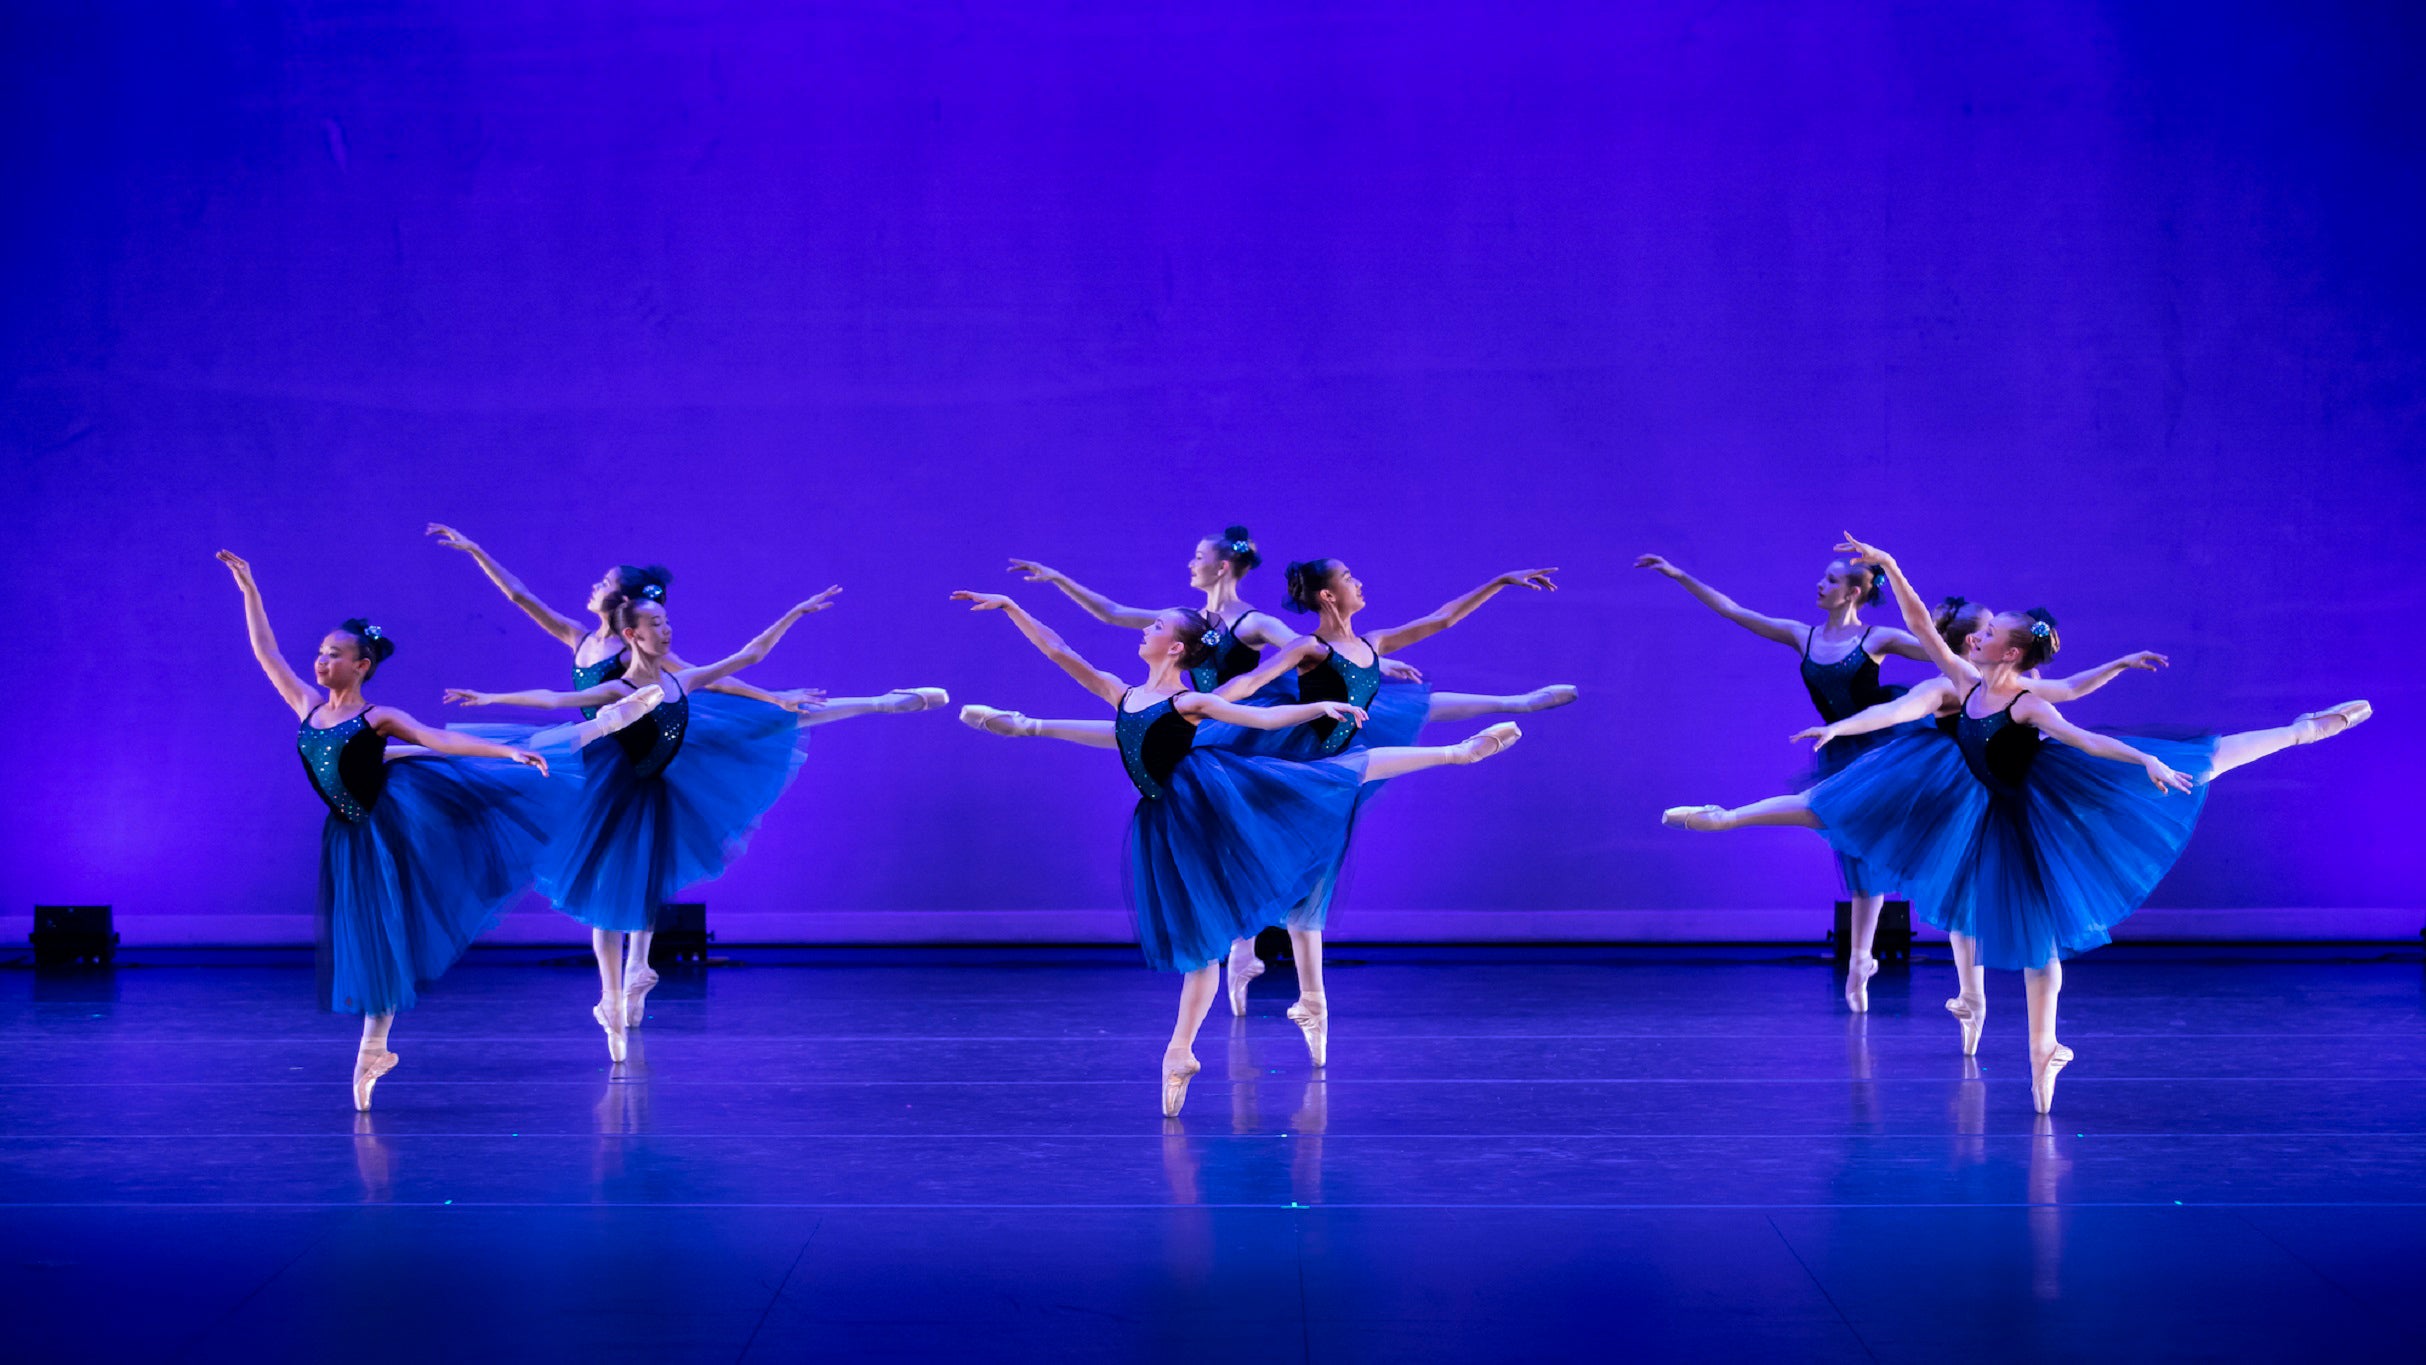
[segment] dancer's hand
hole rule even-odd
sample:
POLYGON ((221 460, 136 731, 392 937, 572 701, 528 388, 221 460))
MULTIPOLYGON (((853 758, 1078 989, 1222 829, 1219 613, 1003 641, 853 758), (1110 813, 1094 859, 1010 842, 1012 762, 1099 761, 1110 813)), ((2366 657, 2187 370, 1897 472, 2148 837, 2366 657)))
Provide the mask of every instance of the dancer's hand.
POLYGON ((1789 737, 1791 742, 1812 741, 1814 749, 1820 749, 1841 736, 1834 725, 1832 724, 1807 728, 1789 737))
POLYGON ((1843 542, 1834 547, 1838 551, 1853 554, 1852 563, 1857 566, 1874 566, 1893 571, 1897 566, 1894 556, 1885 550, 1858 540, 1848 532, 1843 542))
POLYGON ((474 707, 493 704, 493 694, 465 689, 444 689, 442 700, 446 703, 474 707))
POLYGON ((1633 566, 1639 569, 1649 569, 1672 579, 1681 579, 1685 572, 1658 554, 1645 554, 1638 557, 1633 566))
POLYGON ((1008 595, 977 592, 969 590, 959 590, 951 593, 951 600, 968 601, 973 612, 1001 610, 1015 606, 1014 601, 1008 595))
POLYGON ((2169 657, 2153 651, 2140 651, 2123 657, 2119 662, 2122 667, 2128 669, 2140 669, 2153 671, 2160 668, 2169 666, 2169 657))
POLYGON ((463 552, 477 554, 481 547, 448 525, 433 522, 427 525, 425 534, 435 537, 443 547, 463 552))
POLYGON ((2150 757, 2144 760, 2144 770, 2161 792, 2190 793, 2196 784, 2191 776, 2174 770, 2160 760, 2150 757))
POLYGON ((1521 586, 1536 590, 1557 591, 1557 585, 1549 576, 1559 571, 1555 568, 1542 568, 1508 572, 1500 575, 1494 581, 1495 586, 1510 587, 1521 586))
POLYGON ((249 562, 230 551, 220 550, 215 557, 229 568, 239 586, 248 589, 254 587, 253 570, 249 562))
POLYGON ((530 751, 517 749, 511 751, 510 756, 515 762, 534 768, 544 776, 548 774, 548 766, 544 757, 537 753, 530 751))
POLYGON ((1364 709, 1342 702, 1328 700, 1309 703, 1324 718, 1350 721, 1360 726, 1366 721, 1366 713, 1364 709))
POLYGON ((1057 583, 1064 577, 1057 571, 1036 561, 1013 558, 1009 563, 1008 571, 1022 575, 1027 582, 1057 583))
POLYGON ((795 605, 788 614, 794 620, 826 610, 835 605, 832 600, 843 590, 838 585, 834 585, 795 605))
POLYGON ((1418 683, 1423 681, 1423 675, 1419 669, 1398 659, 1384 657, 1377 663, 1377 668, 1382 677, 1394 681, 1410 683, 1418 683))

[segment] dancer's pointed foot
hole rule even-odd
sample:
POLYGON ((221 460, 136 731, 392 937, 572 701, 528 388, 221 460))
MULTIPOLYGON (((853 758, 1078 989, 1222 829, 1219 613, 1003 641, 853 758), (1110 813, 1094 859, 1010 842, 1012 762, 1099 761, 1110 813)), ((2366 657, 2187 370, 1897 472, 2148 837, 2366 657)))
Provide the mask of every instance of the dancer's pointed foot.
POLYGON ((1256 953, 1251 939, 1241 939, 1233 942, 1227 961, 1226 982, 1229 1003, 1234 1016, 1245 1015, 1249 983, 1265 972, 1266 966, 1256 953))
POLYGON ((2074 1057, 2073 1050, 2059 1043, 2044 1055, 2034 1048, 2032 1090, 2035 1113, 2050 1114, 2058 1074, 2074 1057))
POLYGON ((1975 1056, 1984 1021, 1985 1001, 1983 996, 1962 995, 1945 1001, 1945 1008, 1958 1022, 1961 1032, 1962 1052, 1965 1057, 1975 1056))
POLYGON ((1037 732, 1037 723, 1020 712, 973 704, 963 706, 959 713, 960 720, 965 724, 988 733, 1009 737, 1034 736, 1037 732))
POLYGON ((1327 1066, 1328 1014, 1326 996, 1301 994, 1300 999, 1287 1010, 1287 1017, 1301 1029, 1308 1049, 1312 1065, 1318 1068, 1327 1066))
POLYGON ((623 982, 625 1028, 639 1027, 645 1018, 645 1000, 650 991, 660 980, 659 975, 643 963, 635 969, 627 968, 623 982))
POLYGON ((1668 826, 1704 832, 1718 831, 1730 828, 1726 808, 1715 805, 1670 807, 1662 812, 1661 822, 1668 826))
POLYGON ((612 1061, 619 1064, 627 1059, 627 1040, 622 1001, 619 996, 601 1002, 593 1007, 593 1018, 605 1032, 608 1050, 612 1061))
POLYGON ((383 1048, 365 1048, 359 1051, 352 1081, 353 1102, 357 1112, 368 1112, 371 1107, 373 1089, 378 1081, 398 1064, 398 1055, 383 1048))
POLYGON ((949 705, 950 697, 946 689, 935 687, 893 689, 885 694, 881 709, 889 713, 910 713, 939 708, 949 705))
POLYGON ((2372 704, 2364 700, 2355 700, 2326 710, 2301 714, 2293 723, 2304 731, 2296 743, 2307 744, 2340 734, 2372 717, 2372 704))
POLYGON ((598 708, 595 720, 604 733, 613 733, 629 726, 661 703, 664 697, 662 685, 652 683, 637 689, 629 695, 598 708))
POLYGON ((1569 684, 1544 686, 1526 695, 1524 711, 1539 712, 1571 704, 1577 700, 1580 694, 1577 686, 1569 684))
POLYGON ((1166 1119, 1177 1118, 1183 1107, 1190 1082, 1201 1069, 1201 1064, 1191 1053, 1184 1050, 1167 1051, 1162 1065, 1161 1086, 1161 1114, 1166 1119))
POLYGON ((1462 752, 1458 762, 1475 763, 1503 752, 1517 742, 1522 736, 1521 728, 1513 722, 1500 722, 1484 729, 1457 746, 1462 752))
POLYGON ((1844 987, 1846 1001, 1850 1010, 1855 1014, 1867 1013, 1867 987, 1870 980, 1878 971, 1879 965, 1876 959, 1871 957, 1857 957, 1850 959, 1844 987))

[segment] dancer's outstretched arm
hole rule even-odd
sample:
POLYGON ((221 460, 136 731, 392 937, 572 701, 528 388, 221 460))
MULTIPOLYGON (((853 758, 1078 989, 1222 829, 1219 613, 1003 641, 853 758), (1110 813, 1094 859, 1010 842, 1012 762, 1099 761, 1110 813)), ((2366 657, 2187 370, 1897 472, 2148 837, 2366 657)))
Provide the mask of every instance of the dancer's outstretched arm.
MULTIPOLYGON (((1234 635, 1243 642, 1263 648, 1285 648, 1307 637, 1293 630, 1267 613, 1254 611, 1237 621, 1234 635)), ((1421 670, 1401 660, 1384 657, 1377 659, 1376 668, 1388 680, 1403 682, 1421 682, 1424 676, 1421 670)))
POLYGON ((1456 624, 1504 589, 1519 586, 1538 591, 1556 591, 1557 585, 1550 576, 1558 571, 1555 567, 1517 571, 1502 574, 1425 616, 1400 626, 1377 632, 1367 638, 1378 654, 1386 654, 1431 636, 1456 624))
POLYGON ((1002 611, 1038 649, 1082 686, 1104 700, 1117 705, 1127 689, 1116 676, 1093 666, 1071 649, 1059 634, 1037 620, 1016 602, 1004 595, 961 590, 951 593, 951 599, 970 602, 973 612, 1002 611))
POLYGON ((1342 702, 1326 701, 1267 707, 1244 706, 1211 693, 1189 692, 1180 696, 1174 704, 1179 713, 1200 719, 1221 721, 1245 728, 1267 730, 1287 729, 1325 717, 1362 724, 1366 718, 1364 710, 1342 702))
POLYGON ((1242 701, 1285 673, 1304 668, 1321 659, 1329 649, 1327 643, 1314 636, 1299 636, 1290 644, 1267 659, 1254 670, 1231 679, 1215 690, 1215 695, 1230 701, 1242 701))
POLYGON ((1048 583, 1059 589, 1093 617, 1108 624, 1139 628, 1151 623, 1156 613, 1151 610, 1123 606, 1102 594, 1077 583, 1066 575, 1035 561, 1013 558, 1008 571, 1023 575, 1026 581, 1048 583))
POLYGON ((1674 581, 1723 618, 1759 636, 1800 650, 1805 642, 1808 628, 1799 622, 1763 615, 1741 606, 1730 597, 1707 585, 1659 555, 1647 554, 1638 557, 1634 567, 1652 570, 1674 581))
POLYGON ((1885 572, 1906 625, 1925 653, 1926 659, 1957 685, 1967 687, 1979 681, 1978 671, 1967 661, 1953 651, 1937 633, 1928 610, 1892 555, 1885 551, 1857 540, 1848 533, 1844 542, 1836 547, 1840 552, 1852 553, 1855 565, 1877 566, 1885 572))
POLYGON ((446 524, 430 523, 425 534, 436 537, 442 546, 468 554, 488 578, 509 600, 533 619, 541 628, 570 647, 577 647, 587 632, 584 625, 555 611, 536 598, 519 578, 501 565, 480 546, 446 524))
MULTIPOLYGON (((826 697, 825 689, 790 689, 778 692, 762 689, 736 677, 723 677, 704 685, 702 689, 766 703, 796 712, 813 711, 826 697)), ((664 660, 664 670, 680 675, 700 667, 669 653, 664 660)))
POLYGON ((2068 702, 2090 694, 2128 671, 2136 669, 2154 670, 2170 665, 2167 656, 2150 651, 2139 651, 2062 679, 2027 679, 2024 684, 2032 694, 2053 702, 2068 702))
POLYGON ((243 596, 249 640, 256 660, 278 692, 300 718, 307 717, 315 704, 313 689, 291 667, 280 654, 249 562, 229 551, 221 550, 215 557, 230 569, 243 596))
POLYGON ((439 752, 467 756, 506 758, 532 767, 544 774, 548 771, 545 759, 537 753, 475 738, 459 732, 425 726, 401 710, 383 705, 370 707, 365 713, 374 729, 387 738, 439 752))
POLYGON ((489 706, 505 706, 547 710, 602 707, 631 695, 634 689, 622 680, 611 680, 588 689, 577 691, 534 689, 505 692, 491 692, 454 688, 443 689, 442 699, 445 703, 470 707, 489 706))
POLYGON ((713 663, 683 669, 672 674, 685 689, 706 688, 730 674, 760 662, 797 622, 806 616, 827 610, 834 605, 832 599, 842 591, 836 584, 797 604, 737 652, 713 663))
POLYGON ((1867 648, 1881 656, 1892 655, 1926 663, 1933 662, 1925 647, 1909 632, 1891 627, 1880 627, 1872 630, 1867 648))
POLYGON ((1804 729, 1789 738, 1795 740, 1810 740, 1818 748, 1835 739, 1874 731, 1935 715, 1959 695, 1947 679, 1937 678, 1918 684, 1900 696, 1870 707, 1842 721, 1804 729))
POLYGON ((2062 716, 2052 703, 2026 692, 2014 705, 2012 715, 2016 721, 2032 725, 2048 736, 2093 756, 2141 766, 2160 791, 2189 792, 2195 785, 2195 778, 2172 769, 2160 760, 2114 738, 2075 726, 2062 716))

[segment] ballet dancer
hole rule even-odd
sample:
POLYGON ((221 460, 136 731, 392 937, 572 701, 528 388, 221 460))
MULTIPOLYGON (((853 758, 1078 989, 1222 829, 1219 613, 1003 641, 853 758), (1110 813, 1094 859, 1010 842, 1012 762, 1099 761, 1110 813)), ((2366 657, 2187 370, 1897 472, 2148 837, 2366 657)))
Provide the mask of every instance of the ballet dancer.
MULTIPOLYGON (((1810 624, 1751 611, 1658 554, 1645 554, 1634 565, 1671 579, 1719 616, 1761 638, 1797 650, 1802 681, 1823 723, 1842 721, 1901 694, 1904 689, 1880 684, 1880 664, 1890 654, 1925 663, 1932 657, 1915 634, 1892 627, 1876 627, 1862 621, 1861 609, 1876 603, 1885 588, 1886 574, 1874 566, 1859 569, 1843 556, 1829 561, 1815 587, 1815 605, 1826 620, 1810 624)), ((1878 969, 1874 951, 1876 928, 1885 901, 1894 889, 1890 877, 1839 851, 1834 857, 1849 904, 1849 954, 1843 994, 1852 1013, 1867 1011, 1867 986, 1878 969)), ((2031 689, 2053 701, 2068 701, 2088 694, 2128 669, 2160 667, 2164 657, 2144 651, 2062 681, 2030 680, 2031 689)), ((1900 732, 1883 729, 1845 735, 1821 746, 1814 768, 1797 784, 1804 788, 1831 775, 1900 732)), ((1986 611, 1962 598, 1948 598, 1932 622, 1940 636, 1959 650, 1973 610, 1986 611)))
MULTIPOLYGON (((241 595, 254 658, 298 718, 297 744, 308 777, 329 811, 323 830, 317 907, 320 1005, 364 1020, 351 1084, 356 1111, 369 1110, 375 1084, 399 1062, 387 1045, 395 1014, 415 1004, 418 987, 437 980, 530 883, 545 840, 571 794, 569 784, 549 782, 542 754, 422 725, 398 708, 370 702, 364 688, 396 646, 380 627, 358 617, 323 636, 312 664, 317 693, 282 658, 250 563, 225 549, 215 556, 231 571, 241 595)), ((629 724, 655 703, 655 693, 638 693, 581 727, 594 737, 629 724)))
MULTIPOLYGON (((445 700, 462 706, 601 707, 649 686, 666 694, 645 724, 617 732, 614 744, 592 743, 578 751, 583 778, 578 809, 551 844, 538 869, 538 888, 562 910, 591 928, 602 998, 592 1012, 617 1063, 626 1059, 628 1026, 644 1016, 645 998, 658 979, 647 963, 649 945, 663 907, 685 887, 720 876, 741 854, 762 816, 788 787, 802 759, 808 720, 778 707, 704 691, 716 681, 762 660, 798 620, 829 608, 840 589, 834 586, 798 604, 736 653, 709 665, 673 666, 672 625, 663 604, 644 595, 619 603, 614 620, 627 662, 621 676, 575 692, 541 689, 498 693, 448 688, 445 700)), ((944 704, 940 692, 920 699, 921 707, 944 704)))
MULTIPOLYGON (((984 706, 964 706, 960 716, 973 727, 1003 736, 1040 737, 1117 750, 1140 796, 1128 831, 1124 879, 1142 951, 1151 967, 1184 973, 1177 1019, 1161 1068, 1162 1113, 1175 1118, 1199 1065, 1192 1046, 1219 986, 1220 965, 1228 943, 1279 916, 1307 894, 1337 858, 1361 786, 1429 767, 1477 762, 1511 746, 1522 734, 1512 722, 1493 725, 1459 745, 1365 748, 1308 761, 1196 745, 1199 726, 1219 722, 1241 729, 1278 730, 1323 720, 1356 726, 1366 718, 1359 707, 1338 698, 1251 707, 1191 688, 1187 671, 1208 661, 1211 620, 1193 609, 1173 608, 1142 625, 1136 653, 1149 671, 1135 688, 1084 660, 1056 633, 1006 596, 964 590, 951 595, 977 611, 1000 611, 1038 650, 1116 712, 1112 720, 1045 720, 984 706)), ((1317 1066, 1326 1062, 1323 1037, 1309 1030, 1309 1045, 1317 1066)))
POLYGON ((2050 1113, 2058 1074, 2075 1054, 2057 1039, 2056 1015, 2065 959, 2110 941, 2110 929, 2140 905, 2187 844, 2213 779, 2259 758, 2341 733, 2373 714, 2365 700, 2303 714, 2286 726, 2186 741, 2108 735, 2075 727, 2022 676, 2050 659, 2061 644, 2054 616, 2044 608, 1993 616, 1956 655, 1930 625, 1930 614, 1891 554, 1850 537, 1838 548, 1885 571, 1905 621, 1942 673, 1893 701, 1796 736, 1822 744, 1838 737, 1936 716, 1952 721, 1955 745, 1920 734, 1881 746, 1806 792, 1737 808, 1677 807, 1663 813, 1663 822, 1700 831, 1783 824, 1819 829, 1835 847, 1892 871, 1953 945, 1963 992, 1946 1006, 1960 1027, 1965 1055, 1975 1053, 1985 1013, 1984 969, 2021 970, 2026 983, 2033 1108, 2050 1113))

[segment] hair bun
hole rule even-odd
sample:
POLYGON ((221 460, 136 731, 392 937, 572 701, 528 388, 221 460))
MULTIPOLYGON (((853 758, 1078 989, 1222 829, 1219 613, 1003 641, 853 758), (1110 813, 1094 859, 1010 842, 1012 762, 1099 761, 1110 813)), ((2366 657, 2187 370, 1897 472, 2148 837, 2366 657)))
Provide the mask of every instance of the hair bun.
POLYGON ((1248 542, 1253 539, 1247 527, 1234 524, 1224 528, 1224 538, 1233 542, 1248 542))
POLYGON ((384 661, 395 652, 396 646, 381 627, 363 617, 354 617, 342 622, 339 628, 356 637, 360 653, 375 664, 384 661))

